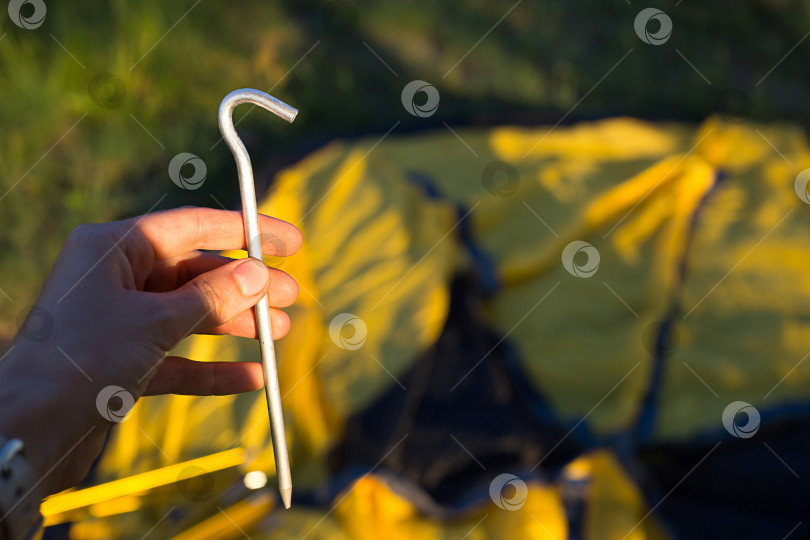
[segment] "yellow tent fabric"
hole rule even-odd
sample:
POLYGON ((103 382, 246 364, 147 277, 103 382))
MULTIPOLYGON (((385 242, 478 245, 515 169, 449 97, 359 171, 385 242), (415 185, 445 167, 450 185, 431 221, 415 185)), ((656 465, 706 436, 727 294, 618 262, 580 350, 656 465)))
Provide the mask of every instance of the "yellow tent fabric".
MULTIPOLYGON (((471 129, 405 136, 332 143, 279 174, 260 211, 291 221, 305 232, 303 251, 278 263, 302 285, 299 301, 290 311, 293 331, 278 344, 281 383, 296 490, 315 492, 328 480, 327 452, 340 439, 346 417, 365 408, 389 388, 439 336, 448 314, 450 278, 472 264, 458 236, 461 217, 469 222, 476 242, 493 262, 501 288, 486 304, 485 319, 516 346, 529 383, 566 425, 583 426, 596 438, 635 430, 650 441, 683 441, 722 429, 721 412, 730 401, 744 400, 764 409, 804 399, 810 373, 810 339, 803 307, 810 301, 810 284, 803 272, 810 260, 810 244, 801 241, 810 216, 792 181, 810 162, 807 142, 800 130, 789 126, 738 126, 711 119, 699 128, 618 118, 567 127, 471 129), (575 240, 589 243, 599 252, 599 269, 589 279, 572 275, 560 261, 565 248, 575 240), (680 338, 673 356, 663 360, 648 337, 668 319, 680 338), (330 331, 330 323, 343 313, 360 318, 366 330, 353 335, 330 331), (409 178, 414 173, 429 180, 441 195, 431 198, 409 178), (638 427, 643 414, 651 415, 649 429, 638 427)), ((667 538, 639 489, 609 450, 596 450, 570 463, 556 483, 530 482, 525 506, 512 513, 485 500, 452 520, 426 516, 375 472, 359 478, 325 508, 300 506, 283 513, 267 498, 247 505, 245 494, 228 500, 228 486, 249 470, 275 472, 263 394, 208 398, 169 396, 143 399, 113 434, 95 474, 100 483, 236 448, 244 448, 244 457, 233 472, 208 489, 206 512, 182 490, 108 495, 121 503, 121 512, 72 513, 74 538, 139 537, 174 508, 198 508, 194 519, 160 521, 161 534, 237 535, 223 523, 233 519, 255 538, 377 538, 410 538, 566 537, 566 477, 588 484, 583 531, 588 540, 667 538)), ((256 343, 233 338, 193 336, 174 352, 199 360, 259 361, 256 343)), ((201 472, 220 469, 207 461, 201 472)), ((50 523, 68 518, 55 512, 50 523)))
POLYGON ((793 182, 800 171, 810 167, 810 150, 802 131, 792 126, 763 126, 756 130, 707 125, 703 132, 715 128, 699 150, 713 166, 726 168, 729 178, 720 185, 701 211, 702 226, 696 227, 688 257, 688 271, 681 297, 682 311, 676 326, 681 342, 678 357, 686 361, 669 363, 664 374, 661 401, 670 405, 663 408, 654 434, 661 439, 676 439, 716 426, 724 408, 731 402, 739 400, 751 403, 761 411, 776 410, 791 403, 806 402, 810 385, 810 365, 804 362, 810 349, 810 324, 807 318, 810 283, 807 272, 810 256, 807 232, 810 228, 810 208, 798 195, 793 182), (704 386, 688 367, 706 381, 704 386))
MULTIPOLYGON (((404 168, 417 168, 435 180, 443 191, 475 208, 471 215, 480 244, 494 259, 505 286, 490 307, 490 321, 518 344, 527 370, 560 415, 578 420, 603 398, 588 422, 603 433, 627 427, 633 420, 653 362, 640 337, 646 326, 664 314, 689 216, 702 192, 711 186, 711 170, 697 158, 680 160, 691 144, 685 127, 662 127, 629 119, 617 119, 552 131, 505 127, 474 136, 463 131, 458 132, 480 156, 476 160, 457 142, 432 160, 420 159, 416 145, 436 148, 439 141, 393 141, 380 150, 404 168), (585 240, 597 247, 602 259, 595 279, 581 279, 568 274, 559 261, 564 247, 573 240, 585 240), (495 159, 519 164, 520 181, 514 195, 502 199, 487 192, 481 180, 482 165, 495 159), (621 302, 644 309, 636 318, 621 302), (621 381, 622 385, 605 398, 608 389, 621 381), (641 203, 630 218, 622 219, 637 203, 641 203)), ((444 134, 435 136, 449 142, 444 134)))

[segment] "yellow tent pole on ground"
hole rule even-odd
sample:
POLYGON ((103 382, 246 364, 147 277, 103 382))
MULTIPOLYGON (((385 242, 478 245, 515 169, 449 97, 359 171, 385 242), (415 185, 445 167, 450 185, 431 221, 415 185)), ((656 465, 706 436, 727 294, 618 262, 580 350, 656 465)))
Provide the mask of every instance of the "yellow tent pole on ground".
MULTIPOLYGON (((143 493, 152 489, 177 482, 181 472, 189 467, 197 467, 201 472, 192 476, 210 473, 243 464, 245 457, 244 449, 240 447, 168 466, 85 489, 70 491, 52 496, 42 503, 41 511, 45 519, 46 526, 64 522, 63 515, 74 510, 113 500, 143 493)), ((132 505, 122 505, 122 511, 132 510, 132 505)))

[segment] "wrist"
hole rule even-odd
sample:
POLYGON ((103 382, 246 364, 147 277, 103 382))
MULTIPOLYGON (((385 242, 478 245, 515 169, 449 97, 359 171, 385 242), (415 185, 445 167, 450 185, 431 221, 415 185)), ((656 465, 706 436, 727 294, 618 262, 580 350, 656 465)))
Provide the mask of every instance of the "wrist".
POLYGON ((8 439, 18 438, 25 444, 26 456, 37 481, 44 480, 51 463, 60 452, 60 441, 70 440, 63 431, 70 426, 66 417, 64 403, 61 397, 61 390, 53 385, 49 378, 37 377, 36 372, 41 368, 33 350, 29 351, 25 344, 16 344, 8 351, 0 364, 0 433, 8 439))
POLYGON ((18 439, 7 439, 0 434, 0 534, 4 539, 13 540, 32 539, 41 527, 42 519, 39 509, 41 497, 38 488, 38 482, 25 456, 24 444, 18 439))

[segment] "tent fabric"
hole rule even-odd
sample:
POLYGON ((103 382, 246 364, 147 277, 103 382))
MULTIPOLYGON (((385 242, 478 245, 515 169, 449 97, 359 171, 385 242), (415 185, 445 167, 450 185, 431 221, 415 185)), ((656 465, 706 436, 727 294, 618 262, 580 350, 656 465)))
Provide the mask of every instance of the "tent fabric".
MULTIPOLYGON (((74 538, 138 537, 160 520, 159 534, 232 536, 239 522, 252 538, 475 538, 496 537, 638 539, 716 537, 730 521, 743 529, 790 522, 800 509, 779 499, 807 493, 799 478, 755 513, 737 509, 745 493, 760 491, 767 476, 804 470, 796 462, 805 437, 785 435, 785 425, 800 425, 808 410, 810 283, 805 276, 810 248, 802 239, 810 214, 793 183, 799 171, 810 166, 810 153, 803 132, 792 126, 743 126, 710 119, 699 127, 616 118, 565 127, 471 129, 333 142, 280 173, 259 210, 297 224, 306 239, 299 255, 267 261, 292 274, 302 287, 298 303, 290 309, 292 332, 278 343, 279 370, 295 487, 292 511, 279 510, 276 500, 234 488, 246 471, 265 470, 273 487, 274 464, 263 393, 218 397, 163 396, 141 399, 130 417, 114 429, 91 483, 98 484, 235 448, 244 448, 244 458, 194 499, 181 489, 110 495, 124 510, 89 508, 71 516, 74 538), (762 414, 760 430, 750 439, 734 438, 722 424, 723 411, 734 401, 748 402, 762 414), (489 482, 503 472, 517 474, 529 488, 522 508, 502 509, 489 494, 489 482), (591 277, 576 276, 561 261, 571 242, 587 242, 599 253, 598 267, 591 277), (683 526, 683 515, 706 503, 700 494, 723 485, 736 485, 736 496, 705 505, 703 521, 683 526), (738 471, 745 466, 771 471, 746 483, 738 471)), ((192 336, 172 352, 199 360, 259 361, 256 343, 229 337, 192 336)), ((212 460, 200 472, 220 470, 212 460)), ((49 524, 69 518, 54 512, 49 524)))

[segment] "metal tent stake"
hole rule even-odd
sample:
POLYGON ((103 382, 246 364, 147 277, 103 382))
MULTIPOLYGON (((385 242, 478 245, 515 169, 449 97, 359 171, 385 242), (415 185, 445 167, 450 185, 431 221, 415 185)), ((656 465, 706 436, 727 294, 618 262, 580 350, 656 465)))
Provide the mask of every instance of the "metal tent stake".
MULTIPOLYGON (((263 92, 252 89, 239 89, 228 94, 221 103, 218 112, 218 120, 219 128, 236 161, 240 185, 246 241, 249 256, 262 261, 263 256, 252 167, 248 153, 234 128, 232 114, 235 107, 243 103, 256 104, 289 122, 293 121, 298 113, 296 109, 263 92)), ((289 508, 292 488, 288 452, 286 440, 272 330, 267 297, 264 296, 255 307, 265 384, 265 389, 270 421, 279 491, 285 508, 289 508)))

